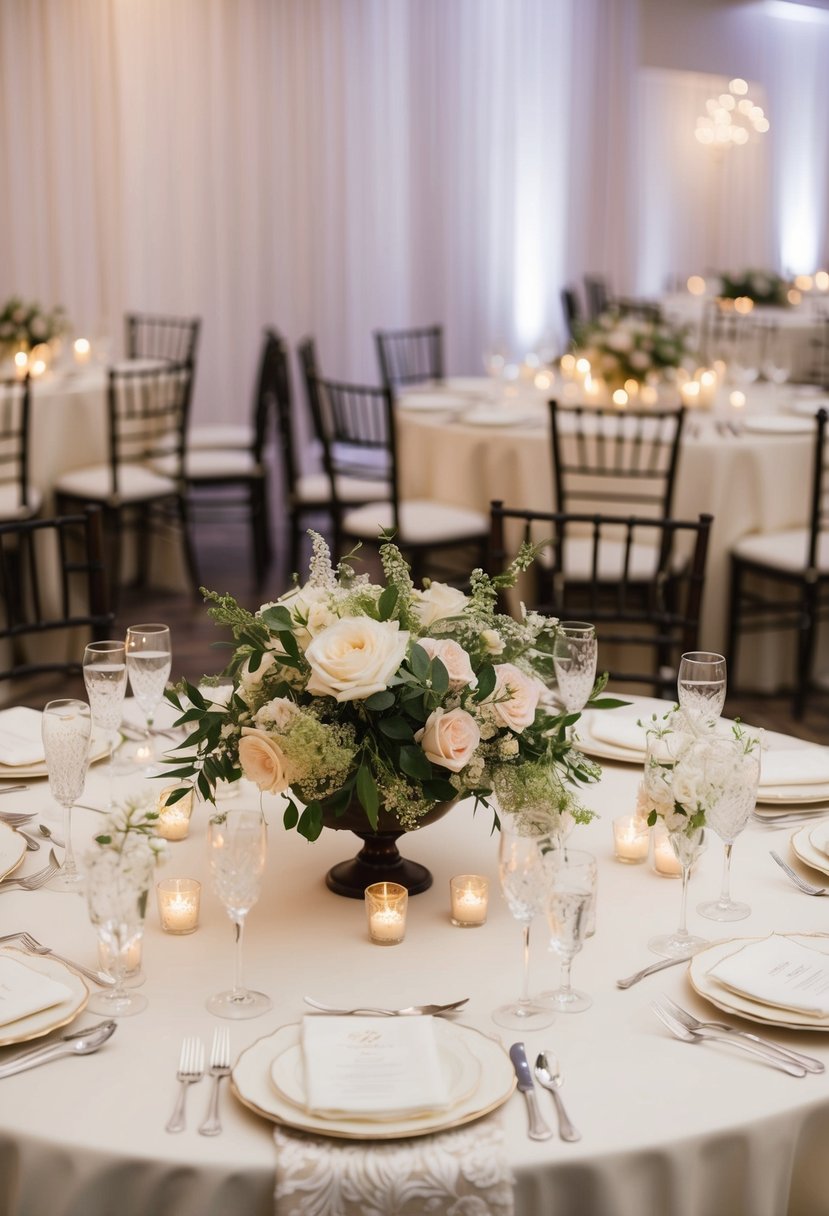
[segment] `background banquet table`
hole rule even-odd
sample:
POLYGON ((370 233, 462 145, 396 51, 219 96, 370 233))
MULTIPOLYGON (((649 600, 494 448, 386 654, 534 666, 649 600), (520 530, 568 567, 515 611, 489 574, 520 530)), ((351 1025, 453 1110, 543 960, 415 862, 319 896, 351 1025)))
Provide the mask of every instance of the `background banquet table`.
MULTIPOLYGON (((528 1034, 498 1030, 489 1015, 496 1006, 519 995, 520 931, 497 892, 497 845, 488 812, 462 803, 441 821, 402 841, 403 854, 430 865, 435 881, 431 890, 410 900, 407 939, 396 948, 377 948, 368 941, 362 903, 334 896, 322 883, 326 868, 356 851, 352 835, 328 831, 313 845, 282 829, 279 798, 265 797, 270 843, 264 894, 250 915, 245 944, 247 982, 272 996, 273 1011, 255 1020, 228 1024, 234 1057, 255 1040, 304 1016, 303 994, 334 1004, 398 1004, 471 998, 459 1021, 509 1043, 524 1037, 531 1060, 541 1048, 552 1048, 561 1060, 570 1115, 584 1134, 580 1144, 529 1141, 523 1100, 515 1093, 501 1110, 507 1157, 514 1170, 517 1216, 590 1212, 592 1216, 704 1216, 727 1211, 730 1216, 809 1216, 820 1211, 829 1180, 825 1146, 829 1125, 829 1074, 794 1080, 730 1049, 685 1046, 669 1037, 648 1008, 651 997, 663 991, 700 1014, 707 1006, 692 993, 681 965, 622 992, 613 981, 654 959, 645 946, 650 934, 676 927, 681 886, 642 867, 613 862, 611 819, 632 810, 640 768, 606 763, 601 784, 588 790, 586 800, 601 816, 573 838, 599 858, 598 929, 574 963, 574 982, 594 996, 593 1008, 528 1034), (491 883, 490 918, 483 928, 465 931, 449 924, 448 878, 463 871, 484 874, 491 883)), ((224 1134, 211 1140, 196 1134, 209 1098, 206 1083, 190 1088, 187 1132, 172 1136, 163 1131, 176 1094, 175 1073, 183 1035, 199 1034, 208 1048, 216 1020, 205 1010, 205 998, 231 981, 233 928, 209 887, 206 871, 206 807, 196 811, 189 839, 172 845, 158 877, 195 876, 203 881, 201 926, 191 937, 162 934, 155 906, 150 906, 144 944, 146 1012, 121 1020, 113 1039, 94 1056, 64 1060, 0 1081, 0 1210, 12 1216, 140 1216, 265 1216, 273 1211, 275 1152, 270 1126, 223 1089, 224 1134)), ((823 907, 796 891, 767 856, 770 845, 786 851, 786 834, 751 828, 735 846, 733 892, 753 904, 753 916, 732 929, 736 935, 823 930, 823 907)), ((95 938, 82 897, 42 891, 2 896, 3 932, 21 928, 80 962, 95 966, 95 938)), ((722 849, 713 838, 690 885, 690 929, 716 939, 731 936, 731 928, 699 919, 694 905, 718 890, 722 849)), ((531 961, 533 989, 552 987, 559 970, 536 921, 531 961)), ((22 794, 3 798, 4 808, 49 812, 54 805, 42 780, 22 794)), ((829 1038, 818 1033, 775 1032, 777 1038, 829 1061, 829 1038)), ((101 828, 101 816, 78 809, 75 834, 80 844, 101 828)), ((99 766, 90 771, 84 801, 100 805, 106 786, 99 766)), ((139 790, 135 779, 118 778, 119 796, 139 790)), ((241 798, 255 807, 257 794, 249 788, 241 798)), ((78 1024, 94 1024, 100 1018, 84 1012, 78 1024)), ((552 1121, 552 1107, 541 1093, 544 1112, 552 1121)), ((42 852, 24 864, 33 871, 42 852)))
MULTIPOLYGON (((805 415, 787 413, 787 406, 800 400, 797 387, 754 384, 745 390, 747 404, 739 411, 729 404, 729 390, 722 390, 714 408, 689 411, 678 468, 673 511, 674 518, 695 519, 702 511, 713 514, 699 644, 720 652, 727 640, 729 550, 738 539, 750 533, 804 526, 808 518, 814 426, 805 415), (752 430, 771 417, 787 420, 792 432, 752 430), (745 427, 738 437, 726 429, 726 422, 745 427)), ((486 381, 476 396, 469 393, 470 411, 455 413, 419 409, 417 392, 401 397, 397 418, 404 497, 430 498, 487 512, 492 499, 501 499, 509 507, 548 511, 553 509, 553 476, 547 398, 556 396, 564 402, 575 386, 560 383, 542 392, 527 386, 494 406, 486 403, 486 381)), ((752 673, 751 687, 771 692, 791 679, 794 668, 794 640, 781 633, 761 649, 748 638, 741 649, 741 671, 752 673)))

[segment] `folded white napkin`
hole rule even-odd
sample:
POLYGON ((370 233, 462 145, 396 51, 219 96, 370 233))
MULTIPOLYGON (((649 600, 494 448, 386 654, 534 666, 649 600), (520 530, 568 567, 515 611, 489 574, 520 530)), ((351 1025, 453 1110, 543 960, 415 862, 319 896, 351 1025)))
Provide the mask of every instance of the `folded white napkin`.
POLYGON ((26 707, 11 707, 0 711, 0 763, 9 766, 22 766, 39 763, 45 759, 41 733, 41 724, 42 716, 40 712, 26 707))
POLYGON ((714 965, 707 973, 730 990, 747 996, 763 1004, 816 1017, 829 1017, 829 956, 817 950, 802 945, 788 937, 773 934, 766 939, 748 944, 714 965))
POLYGON ((615 714, 611 711, 597 711, 590 714, 589 723, 589 731, 594 740, 611 744, 629 750, 644 754, 646 749, 646 730, 633 716, 615 714))
POLYGON ((408 1118, 446 1109, 449 1101, 448 1086, 441 1069, 432 1017, 395 1018, 306 1016, 303 1021, 301 1038, 304 1062, 307 1109, 320 1117, 337 1118, 347 1115, 362 1117, 408 1118))
POLYGON ((762 755, 760 784, 761 788, 790 785, 804 785, 829 783, 829 749, 815 746, 792 749, 766 750, 762 755))
POLYGON ((6 1025, 36 1012, 52 1007, 71 995, 71 990, 65 985, 29 968, 25 964, 7 956, 0 956, 0 1025, 6 1025))
POLYGON ((507 1157, 500 1117, 492 1115, 467 1127, 410 1139, 370 1144, 308 1135, 277 1126, 275 1130, 276 1157, 275 1216, 313 1216, 322 1212, 345 1216, 364 1216, 368 1213, 394 1212, 396 1216, 421 1216, 425 1213, 473 1213, 477 1216, 514 1216, 514 1199, 511 1168, 507 1157))

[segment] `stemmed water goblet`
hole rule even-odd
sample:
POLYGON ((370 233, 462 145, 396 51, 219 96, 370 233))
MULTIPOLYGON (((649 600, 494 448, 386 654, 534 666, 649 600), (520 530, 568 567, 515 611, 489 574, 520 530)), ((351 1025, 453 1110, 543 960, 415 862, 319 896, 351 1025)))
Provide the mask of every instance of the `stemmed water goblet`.
POLYGON ((109 748, 107 768, 109 797, 109 809, 113 808, 113 760, 115 741, 121 720, 127 681, 126 656, 126 644, 122 641, 114 640, 92 642, 86 646, 83 659, 83 674, 94 725, 107 732, 109 748))
POLYGON ((142 937, 154 856, 141 847, 134 850, 103 848, 88 856, 85 876, 86 890, 90 919, 97 929, 100 943, 108 960, 107 972, 116 981, 112 987, 95 993, 91 996, 87 1007, 90 1011, 109 1016, 128 1016, 142 1011, 147 1005, 146 997, 125 987, 129 954, 142 937))
POLYGON ((235 926, 236 940, 235 978, 232 988, 211 996, 207 1002, 209 1011, 224 1018, 243 1019, 258 1016, 271 1008, 272 1003, 268 995, 245 988, 242 976, 242 953, 243 933, 247 915, 259 898, 267 851, 267 828, 261 812, 239 808, 213 816, 208 826, 208 853, 213 887, 235 926))
POLYGON ((692 808, 686 808, 679 800, 680 792, 685 799, 687 789, 693 789, 700 767, 704 762, 701 751, 710 742, 679 731, 650 734, 647 739, 644 783, 644 791, 652 808, 659 808, 664 816, 668 839, 680 866, 682 885, 680 916, 677 931, 651 938, 648 945, 655 953, 674 958, 690 957, 696 950, 708 943, 703 938, 690 934, 687 928, 687 889, 692 868, 704 848, 704 828, 692 824, 692 808), (677 806, 683 806, 685 813, 678 811, 677 806))
POLYGON ((713 652, 693 651, 681 655, 678 676, 678 700, 689 724, 696 730, 710 728, 715 725, 722 713, 726 696, 726 659, 721 655, 713 652))
POLYGON ((585 851, 562 848, 553 853, 550 864, 546 911, 551 937, 551 948, 561 956, 561 982, 557 989, 542 994, 543 999, 551 1004, 558 1012, 571 1013, 585 1010, 593 1004, 590 996, 572 987, 570 977, 572 961, 581 948, 588 930, 591 912, 596 891, 597 866, 595 857, 585 851))
POLYGON ((595 683, 597 666, 598 644, 594 625, 587 622, 577 621, 560 621, 557 627, 553 651, 553 665, 557 680, 559 697, 568 715, 580 712, 589 699, 595 683))
POLYGON ((50 889, 58 891, 78 891, 82 890, 83 878, 77 867, 72 844, 71 825, 72 807, 83 791, 88 767, 92 720, 90 708, 86 702, 74 699, 58 699, 47 703, 43 711, 41 728, 50 792, 63 809, 65 849, 63 863, 59 871, 47 885, 50 889))
POLYGON ((483 355, 483 362, 486 373, 492 382, 492 398, 497 400, 502 382, 504 372, 507 362, 507 349, 506 344, 499 340, 494 340, 487 345, 483 355))
POLYGON ((529 996, 529 951, 531 922, 544 905, 548 881, 537 835, 524 835, 510 827, 502 815, 499 848, 499 878, 501 889, 512 915, 522 926, 523 946, 523 978, 522 993, 518 1001, 497 1008, 491 1017, 498 1025, 515 1030, 539 1029, 551 1024, 554 1019, 549 1007, 532 1000, 529 996))
POLYGON ((147 727, 148 743, 146 748, 140 748, 136 755, 140 761, 147 761, 149 773, 155 772, 155 754, 152 731, 155 714, 161 701, 171 668, 171 638, 169 626, 157 623, 129 626, 126 637, 126 664, 132 693, 145 716, 147 727))
POLYGON ((707 919, 724 922, 740 920, 750 915, 751 909, 748 904, 732 900, 730 892, 731 857, 734 841, 746 826, 756 801, 760 772, 759 740, 744 736, 739 738, 710 740, 707 746, 707 762, 710 793, 705 821, 724 842, 724 858, 721 891, 718 899, 699 904, 696 911, 707 919))

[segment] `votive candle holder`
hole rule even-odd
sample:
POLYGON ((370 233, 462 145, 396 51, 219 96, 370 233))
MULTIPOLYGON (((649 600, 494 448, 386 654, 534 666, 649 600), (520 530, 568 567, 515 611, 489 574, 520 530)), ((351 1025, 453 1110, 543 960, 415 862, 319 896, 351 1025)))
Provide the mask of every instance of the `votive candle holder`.
POLYGON ((625 864, 642 864, 648 859, 650 836, 647 820, 635 815, 618 817, 613 821, 614 851, 617 860, 625 864))
POLYGON ((370 940, 377 945, 395 945, 403 941, 405 934, 407 913, 408 891, 404 886, 390 882, 380 882, 371 885, 365 889, 365 902, 370 940))
POLYGON ((450 878, 451 923, 458 927, 477 927, 486 923, 489 885, 486 878, 476 875, 459 875, 450 878))
POLYGON ((156 825, 156 831, 159 836, 168 841, 184 840, 188 835, 194 799, 193 787, 186 783, 165 787, 159 794, 157 807, 159 815, 156 825), (186 792, 171 803, 171 796, 182 789, 186 792))
POLYGON ((187 878, 169 878, 157 882, 156 889, 159 913, 162 930, 168 934, 183 935, 193 933, 198 926, 201 885, 198 880, 187 878))

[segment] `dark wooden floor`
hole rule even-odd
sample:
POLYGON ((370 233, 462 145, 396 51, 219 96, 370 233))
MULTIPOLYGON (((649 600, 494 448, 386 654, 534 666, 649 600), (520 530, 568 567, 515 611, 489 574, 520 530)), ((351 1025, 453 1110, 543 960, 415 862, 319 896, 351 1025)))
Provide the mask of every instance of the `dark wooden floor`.
MULTIPOLYGON (((228 652, 214 643, 229 639, 209 618, 204 604, 193 596, 145 588, 137 590, 125 588, 120 594, 113 636, 122 636, 127 626, 140 621, 162 621, 171 627, 173 642, 173 680, 183 677, 196 681, 201 675, 221 672, 225 664, 228 652)), ((213 590, 232 593, 244 606, 252 609, 280 595, 290 584, 284 522, 275 501, 273 523, 277 554, 261 593, 254 586, 248 532, 244 525, 227 522, 196 525, 194 532, 202 584, 213 590)), ((745 722, 822 743, 829 743, 829 692, 813 702, 801 723, 793 722, 788 696, 730 695, 724 712, 730 717, 739 717, 745 722)), ((39 685, 36 697, 25 697, 27 704, 41 705, 52 696, 83 695, 82 682, 75 692, 63 677, 52 686, 39 685)), ((367 568, 376 568, 367 552, 367 568)), ((311 549, 308 541, 305 561, 311 549)))

